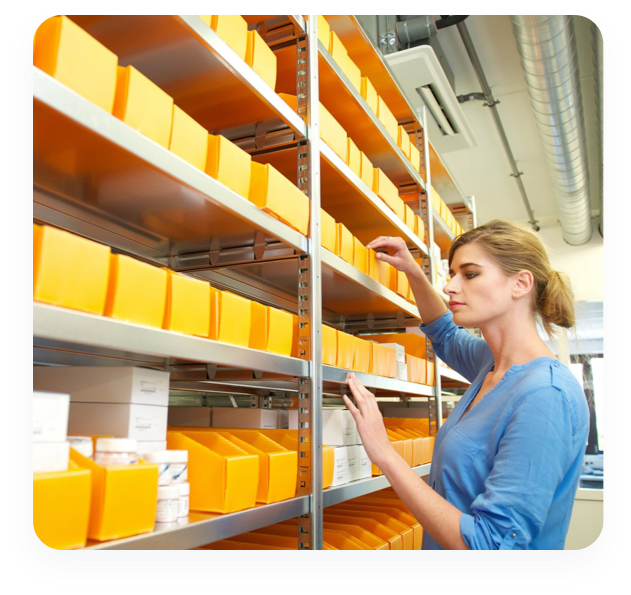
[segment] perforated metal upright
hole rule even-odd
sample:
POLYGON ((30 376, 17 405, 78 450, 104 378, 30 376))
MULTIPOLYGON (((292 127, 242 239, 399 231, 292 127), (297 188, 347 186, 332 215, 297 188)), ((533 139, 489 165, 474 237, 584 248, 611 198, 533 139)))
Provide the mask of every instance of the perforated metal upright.
POLYGON ((298 302, 300 355, 309 360, 309 376, 299 381, 299 444, 298 495, 309 495, 309 512, 300 517, 298 525, 298 549, 323 549, 323 529, 322 434, 321 421, 322 399, 322 353, 321 342, 322 304, 320 238, 320 178, 318 56, 317 18, 312 14, 308 18, 307 37, 298 41, 298 84, 297 93, 299 114, 307 117, 307 142, 299 146, 298 157, 299 187, 310 196, 310 222, 307 254, 300 256, 298 302))

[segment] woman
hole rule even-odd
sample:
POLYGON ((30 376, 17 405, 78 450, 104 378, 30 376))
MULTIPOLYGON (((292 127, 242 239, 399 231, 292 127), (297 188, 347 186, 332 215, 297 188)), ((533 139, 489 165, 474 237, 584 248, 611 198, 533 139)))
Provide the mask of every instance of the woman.
POLYGON ((537 317, 550 335, 553 324, 570 328, 574 323, 573 297, 568 282, 550 267, 548 256, 535 234, 523 227, 506 221, 494 221, 458 236, 449 250, 450 281, 443 290, 449 299, 449 311, 400 238, 380 237, 367 245, 377 252, 377 258, 406 273, 423 321, 421 327, 439 357, 472 383, 437 434, 428 486, 391 447, 375 397, 350 374, 348 381, 356 406, 345 396, 370 459, 383 471, 396 492, 424 528, 423 549, 563 549, 585 449, 589 420, 585 396, 578 382, 541 339, 536 328, 537 317), (462 327, 479 327, 485 339, 475 337, 462 327))

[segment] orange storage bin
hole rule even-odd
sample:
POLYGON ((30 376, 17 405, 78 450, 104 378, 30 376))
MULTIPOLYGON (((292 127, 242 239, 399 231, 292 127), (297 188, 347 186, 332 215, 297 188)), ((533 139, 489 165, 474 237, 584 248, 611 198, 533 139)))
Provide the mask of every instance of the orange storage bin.
POLYGON ((349 136, 348 140, 347 157, 346 163, 355 174, 359 177, 361 177, 361 152, 353 141, 349 136))
POLYGON ((145 463, 141 458, 139 464, 102 466, 83 456, 73 449, 70 449, 70 460, 79 467, 90 471, 91 485, 90 514, 88 538, 100 541, 106 541, 151 532, 154 526, 157 505, 158 465, 145 463))
POLYGON ((253 204, 277 218, 304 235, 308 234, 309 218, 309 198, 270 164, 262 164, 252 161, 251 166, 251 178, 248 198, 253 204))
POLYGON ((251 158, 249 154, 223 136, 208 134, 207 157, 205 171, 209 175, 243 197, 249 198, 250 186, 250 172, 251 158))
POLYGON ((124 67, 118 65, 116 93, 112 114, 134 129, 168 149, 170 140, 173 116, 173 98, 135 68, 131 65, 124 67))
POLYGON ((411 144, 409 135, 403 126, 398 126, 398 130, 397 143, 399 147, 407 158, 410 159, 410 150, 411 144))
POLYGON ((412 549, 417 550, 422 549, 423 528, 417 520, 410 514, 394 507, 388 507, 385 511, 383 506, 365 504, 353 501, 347 504, 360 511, 364 510, 372 512, 384 512, 399 522, 411 529, 413 538, 412 543, 412 549))
POLYGON ((347 57, 347 59, 344 71, 352 86, 356 89, 358 93, 361 93, 361 89, 362 77, 360 69, 350 57, 347 57))
POLYGON ((323 15, 317 15, 317 21, 318 39, 324 46, 328 52, 330 40, 330 32, 331 34, 330 26, 328 22, 323 15))
POLYGON ((208 337, 210 325, 210 286, 207 282, 199 280, 165 269, 167 273, 167 296, 163 329, 204 337, 208 337))
POLYGON ((368 77, 362 77, 361 84, 361 94, 364 99, 372 111, 376 116, 378 109, 378 95, 373 85, 368 77))
POLYGON ((109 283, 104 315, 112 318, 154 327, 162 328, 165 313, 167 293, 167 273, 165 269, 155 267, 125 255, 113 254, 111 257, 109 283))
POLYGON ((172 127, 169 144, 169 150, 199 169, 204 171, 206 166, 208 149, 208 131, 185 112, 177 106, 173 105, 172 127))
POLYGON ((327 522, 323 522, 323 529, 335 529, 346 532, 358 539, 374 550, 385 550, 389 549, 388 542, 376 536, 376 535, 357 525, 352 525, 343 523, 327 522))
POLYGON ((383 262, 377 260, 376 256, 376 252, 371 248, 367 248, 367 273, 371 278, 380 283, 381 281, 381 274, 383 262))
POLYGON ((372 516, 364 515, 355 511, 342 509, 335 507, 327 507, 324 511, 324 521, 356 525, 370 532, 388 543, 389 549, 394 550, 402 550, 402 537, 400 533, 392 529, 385 524, 376 520, 372 516))
POLYGON ((377 105, 377 111, 376 113, 377 117, 383 125, 390 137, 396 142, 398 135, 398 122, 390 110, 381 96, 378 96, 377 105))
POLYGON ((83 469, 70 460, 68 471, 49 473, 33 473, 33 527, 39 539, 47 546, 54 549, 75 549, 84 547, 87 540, 91 499, 91 470, 83 469))
POLYGON ((112 114, 116 89, 118 57, 66 16, 53 16, 41 23, 35 34, 33 52, 33 64, 91 102, 112 114))
POLYGON ((401 271, 396 271, 396 276, 397 284, 395 290, 395 292, 406 300, 409 294, 410 288, 409 282, 406 274, 401 271))
POLYGON ((421 161, 420 152, 413 141, 410 144, 410 161, 415 170, 420 172, 421 166, 421 161))
POLYGON ((404 206, 404 221, 407 227, 414 233, 414 212, 412 208, 411 209, 406 203, 404 206))
POLYGON ((358 337, 354 337, 354 357, 352 369, 358 372, 368 373, 372 373, 372 347, 370 342, 358 337))
POLYGON ((183 432, 167 431, 167 448, 177 450, 187 450, 189 454, 188 469, 190 488, 190 509, 207 512, 224 513, 233 512, 253 507, 256 503, 259 477, 259 456, 248 453, 216 432, 183 432))
POLYGON ((339 123, 330 113, 322 103, 320 103, 320 135, 322 139, 346 164, 348 145, 347 140, 348 136, 344 128, 339 123))
POLYGON ((326 325, 322 325, 322 364, 325 365, 336 366, 337 360, 337 330, 326 325))
POLYGON ((110 248, 62 230, 43 225, 38 231, 34 230, 34 271, 33 300, 41 302, 87 312, 94 314, 102 315, 105 307, 110 265, 110 248))
POLYGON ((320 222, 321 240, 321 245, 333 253, 336 253, 337 237, 337 226, 334 218, 321 208, 320 212, 321 218, 320 222))
POLYGON ((396 374, 396 351, 392 349, 376 343, 373 346, 373 374, 391 378, 395 378, 396 374))
POLYGON ((266 83, 273 91, 275 89, 277 74, 277 57, 256 30, 250 30, 247 35, 246 62, 266 83))
POLYGON ((365 246, 359 241, 359 239, 353 236, 353 266, 358 269, 361 273, 367 274, 368 259, 367 250, 365 246))
POLYGON ((413 443, 412 439, 406 436, 402 435, 397 432, 395 428, 387 427, 386 431, 388 435, 391 440, 401 442, 402 456, 408 465, 413 466, 413 443))
POLYGON ((249 347, 283 355, 290 356, 292 351, 294 322, 291 314, 282 310, 260 304, 256 302, 251 302, 252 321, 249 342, 249 347))
POLYGON ((377 512, 365 509, 361 510, 354 510, 349 507, 349 503, 341 503, 333 507, 332 511, 339 512, 347 516, 369 518, 375 520, 401 536, 401 549, 406 550, 410 550, 414 549, 414 533, 412 527, 397 520, 387 512, 377 512))
POLYGON ((421 217, 417 215, 414 215, 414 226, 413 230, 416 235, 420 239, 424 241, 425 232, 424 223, 421 217))
POLYGON ((434 386, 435 376, 435 365, 433 362, 427 361, 427 377, 426 381, 427 385, 432 386, 434 386))
POLYGON ((296 492, 297 468, 297 452, 286 449, 259 432, 241 432, 237 430, 232 430, 218 433, 226 438, 249 454, 253 454, 259 457, 259 477, 257 493, 257 502, 264 503, 278 502, 294 497, 296 492))
POLYGON ((374 168, 373 190, 390 208, 402 221, 405 217, 404 204, 399 196, 397 187, 391 181, 380 168, 374 168))
POLYGON ((215 30, 219 37, 228 44, 242 60, 246 59, 248 28, 247 21, 240 15, 211 15, 210 25, 213 30, 215 30))
POLYGON ((415 333, 404 333, 394 333, 374 335, 366 335, 362 338, 375 341, 379 343, 398 343, 404 346, 406 354, 414 355, 415 357, 426 358, 426 338, 415 333))
POLYGON ((343 72, 347 66, 348 54, 347 50, 335 32, 331 30, 330 34, 330 38, 328 46, 328 50, 331 56, 343 72))
POLYGON ((406 361, 408 373, 408 381, 421 384, 427 384, 427 364, 425 359, 420 358, 406 354, 406 361))
POLYGON ((336 254, 345 261, 353 265, 354 250, 353 235, 343 223, 337 223, 337 239, 336 254))
POLYGON ((353 369, 354 356, 355 340, 354 336, 344 332, 337 330, 337 351, 336 366, 340 368, 344 368, 349 370, 353 369))
POLYGON ((210 322, 208 335, 210 339, 245 347, 249 346, 251 330, 251 300, 227 291, 223 291, 210 287, 210 322))
POLYGON ((374 168, 372 163, 364 153, 360 151, 361 161, 361 173, 360 177, 366 186, 371 189, 373 188, 374 174, 374 168))

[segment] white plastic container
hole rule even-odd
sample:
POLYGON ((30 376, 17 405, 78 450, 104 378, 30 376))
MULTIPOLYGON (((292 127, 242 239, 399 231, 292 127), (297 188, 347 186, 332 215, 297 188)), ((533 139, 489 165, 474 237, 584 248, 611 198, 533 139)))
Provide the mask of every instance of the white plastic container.
POLYGON ((178 518, 179 507, 180 489, 179 485, 170 485, 168 486, 159 486, 158 489, 156 515, 156 522, 163 523, 175 522, 178 518))
POLYGON ((172 475, 170 461, 170 455, 171 451, 163 450, 164 451, 146 452, 142 458, 147 462, 159 465, 159 470, 158 485, 161 486, 171 485, 172 481, 172 475))
POLYGON ((180 484, 186 482, 188 478, 188 474, 187 470, 188 464, 188 450, 168 450, 169 456, 169 464, 171 472, 171 480, 173 484, 180 484))
POLYGON ((96 450, 94 456, 94 460, 97 464, 105 466, 110 465, 121 465, 134 464, 138 462, 137 450, 137 440, 129 438, 98 438, 96 442, 96 450))
POLYGON ((189 516, 189 508, 190 486, 191 485, 187 482, 184 483, 176 484, 179 489, 179 499, 178 518, 189 516))
POLYGON ((94 450, 92 438, 88 436, 68 436, 68 442, 70 443, 70 447, 79 452, 83 456, 87 458, 92 458, 94 450))

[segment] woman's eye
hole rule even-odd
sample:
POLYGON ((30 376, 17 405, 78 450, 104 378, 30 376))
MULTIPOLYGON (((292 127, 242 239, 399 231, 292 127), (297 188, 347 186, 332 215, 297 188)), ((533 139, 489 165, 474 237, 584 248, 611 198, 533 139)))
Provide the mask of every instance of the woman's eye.
POLYGON ((465 275, 467 279, 472 279, 478 275, 474 273, 466 273, 466 275, 465 275))

